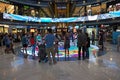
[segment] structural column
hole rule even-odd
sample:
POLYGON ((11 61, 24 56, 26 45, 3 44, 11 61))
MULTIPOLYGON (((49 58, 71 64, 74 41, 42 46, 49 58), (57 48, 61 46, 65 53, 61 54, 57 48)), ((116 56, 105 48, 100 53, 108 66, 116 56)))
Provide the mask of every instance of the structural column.
MULTIPOLYGON (((70 3, 68 1, 67 6, 67 12, 66 10, 67 14, 66 14, 68 18, 70 14, 69 11, 70 13, 70 3)), ((68 28, 69 24, 69 23, 66 24, 67 28, 67 32, 69 28, 69 26, 68 28)))
POLYGON ((55 17, 58 17, 57 10, 57 6, 54 2, 54 8, 55 6, 54 10, 55 8, 54 12, 55 10, 55 17))
POLYGON ((70 11, 69 9, 70 5, 69 7, 70 3, 67 3, 67 17, 69 17, 69 11, 70 11))

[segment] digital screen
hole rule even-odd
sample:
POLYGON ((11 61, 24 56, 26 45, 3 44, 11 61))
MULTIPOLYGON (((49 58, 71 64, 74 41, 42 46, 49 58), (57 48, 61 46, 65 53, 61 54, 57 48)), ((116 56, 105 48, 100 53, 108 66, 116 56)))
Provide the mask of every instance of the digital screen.
POLYGON ((120 17, 120 11, 113 11, 115 12, 111 12, 104 14, 90 16, 78 17, 61 18, 44 18, 40 17, 42 18, 28 16, 24 16, 13 14, 3 13, 3 17, 4 19, 8 19, 21 21, 25 21, 40 22, 78 22, 91 21, 98 20, 107 19, 111 18, 120 17))
POLYGON ((95 16, 88 16, 88 20, 90 21, 97 20, 98 15, 93 15, 95 16))

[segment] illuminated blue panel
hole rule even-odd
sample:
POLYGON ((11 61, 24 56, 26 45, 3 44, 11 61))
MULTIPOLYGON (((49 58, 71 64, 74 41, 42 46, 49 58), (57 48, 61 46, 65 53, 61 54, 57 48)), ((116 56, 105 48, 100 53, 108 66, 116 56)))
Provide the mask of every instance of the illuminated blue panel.
POLYGON ((52 18, 40 18, 41 22, 52 22, 52 18))
POLYGON ((110 15, 112 15, 112 17, 120 17, 120 11, 112 11, 114 12, 109 12, 110 15))
POLYGON ((108 19, 113 18, 120 17, 120 11, 113 11, 115 12, 111 12, 104 14, 90 16, 78 17, 63 18, 40 18, 36 17, 24 16, 13 14, 11 14, 3 13, 3 17, 4 19, 8 19, 22 21, 38 22, 76 22, 91 21, 100 20, 104 19, 108 19))

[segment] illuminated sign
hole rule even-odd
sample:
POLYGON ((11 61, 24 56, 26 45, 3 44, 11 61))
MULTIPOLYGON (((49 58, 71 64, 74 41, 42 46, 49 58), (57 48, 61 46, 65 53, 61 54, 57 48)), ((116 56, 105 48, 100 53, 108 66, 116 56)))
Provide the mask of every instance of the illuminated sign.
POLYGON ((119 17, 120 17, 120 11, 113 11, 115 12, 111 12, 104 14, 90 16, 78 17, 61 18, 46 18, 40 17, 42 18, 28 16, 24 16, 13 14, 3 13, 3 18, 6 19, 14 20, 23 21, 38 22, 77 22, 92 21, 106 19, 114 18, 119 17))

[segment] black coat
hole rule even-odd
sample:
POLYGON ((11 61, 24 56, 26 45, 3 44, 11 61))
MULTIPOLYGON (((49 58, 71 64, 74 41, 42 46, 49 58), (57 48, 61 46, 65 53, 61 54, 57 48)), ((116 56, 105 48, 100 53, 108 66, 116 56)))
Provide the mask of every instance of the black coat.
POLYGON ((87 37, 87 41, 86 46, 88 49, 90 46, 90 39, 91 38, 87 37))

